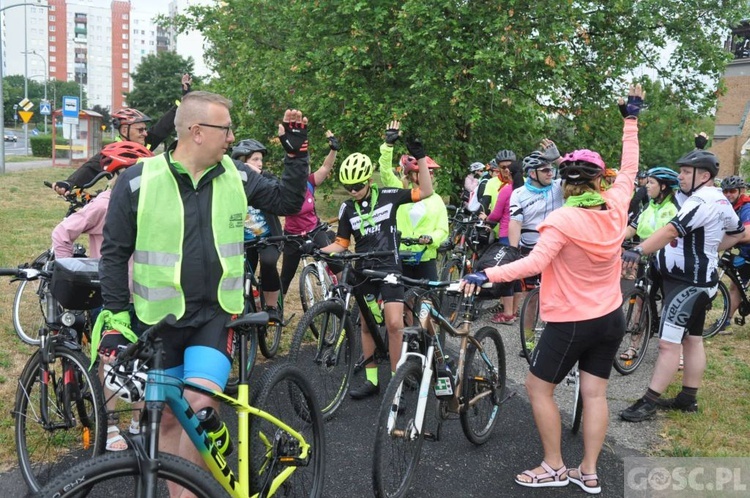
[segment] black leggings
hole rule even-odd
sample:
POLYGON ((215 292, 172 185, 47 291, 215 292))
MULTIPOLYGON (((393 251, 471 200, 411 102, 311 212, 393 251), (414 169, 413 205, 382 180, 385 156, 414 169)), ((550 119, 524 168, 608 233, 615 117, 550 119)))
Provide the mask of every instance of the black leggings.
MULTIPOLYGON (((297 271, 302 254, 301 253, 299 244, 293 243, 287 243, 284 247, 280 280, 283 293, 286 293, 297 271)), ((314 235, 313 240, 316 247, 321 248, 327 246, 331 242, 326 232, 321 230, 314 235)), ((341 268, 335 268, 336 265, 329 264, 329 266, 334 273, 341 271, 341 268)), ((284 234, 290 234, 285 231, 284 234)))
POLYGON ((255 271, 258 264, 258 260, 260 260, 260 277, 262 290, 266 292, 274 292, 280 290, 280 280, 277 268, 277 263, 280 255, 280 251, 278 247, 274 245, 269 245, 264 247, 259 251, 255 248, 251 248, 246 251, 246 257, 251 267, 255 271))

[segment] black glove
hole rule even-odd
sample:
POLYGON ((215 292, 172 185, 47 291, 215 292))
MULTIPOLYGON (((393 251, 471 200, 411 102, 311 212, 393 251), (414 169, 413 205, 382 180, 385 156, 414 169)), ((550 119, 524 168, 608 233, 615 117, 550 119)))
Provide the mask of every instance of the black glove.
POLYGON ((708 142, 708 138, 701 134, 697 134, 699 135, 696 135, 694 140, 695 146, 698 149, 705 149, 706 146, 708 142))
POLYGON ((626 102, 618 105, 620 111, 623 117, 624 118, 633 117, 637 117, 639 113, 643 107, 643 101, 642 97, 629 95, 626 102))
POLYGON ((624 263, 634 263, 636 264, 640 262, 642 254, 636 251, 630 250, 625 250, 622 254, 621 258, 624 263))
POLYGON ((421 235, 419 238, 419 239, 426 240, 425 244, 427 245, 431 244, 433 240, 431 236, 427 235, 421 235))
POLYGON ((114 358, 131 343, 129 340, 118 331, 114 330, 107 330, 102 332, 102 337, 98 349, 99 354, 108 358, 114 358))
POLYGON ((337 151, 341 150, 341 146, 338 140, 335 136, 330 136, 326 139, 328 139, 330 150, 337 151))
POLYGON ((300 247, 300 253, 303 255, 310 255, 314 254, 315 250, 317 249, 313 241, 311 240, 307 240, 301 244, 300 247))
POLYGON ((298 157, 305 157, 308 153, 308 131, 305 124, 296 122, 292 123, 286 122, 282 123, 285 133, 279 137, 282 145, 286 152, 294 155, 298 157))
POLYGON ((385 142, 389 145, 393 145, 398 141, 400 137, 400 133, 398 129, 393 128, 389 128, 386 130, 385 137, 385 142))
POLYGON ((406 140, 406 147, 410 154, 418 160, 423 159, 426 155, 424 151, 424 147, 421 139, 415 137, 406 140))

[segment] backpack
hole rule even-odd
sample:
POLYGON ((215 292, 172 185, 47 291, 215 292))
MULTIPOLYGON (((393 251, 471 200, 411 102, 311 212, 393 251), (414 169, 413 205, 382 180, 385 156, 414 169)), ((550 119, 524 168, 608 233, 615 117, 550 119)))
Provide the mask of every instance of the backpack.
MULTIPOLYGON (((495 242, 484 251, 475 264, 475 271, 482 271, 491 267, 501 266, 521 259, 522 255, 518 248, 495 242)), ((501 296, 503 292, 513 288, 515 282, 506 282, 502 283, 496 283, 489 289, 482 289, 480 293, 480 297, 485 298, 497 298, 501 296)))
POLYGON ((480 186, 486 185, 488 179, 487 178, 480 180, 476 188, 470 193, 469 200, 467 204, 467 209, 471 212, 477 212, 482 206, 478 194, 480 186))

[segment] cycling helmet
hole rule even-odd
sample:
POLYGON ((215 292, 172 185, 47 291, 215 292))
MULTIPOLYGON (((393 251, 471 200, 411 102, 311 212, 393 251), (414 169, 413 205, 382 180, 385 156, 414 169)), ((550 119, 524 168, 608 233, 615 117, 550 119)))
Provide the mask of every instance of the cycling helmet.
POLYGON ((483 163, 479 162, 474 162, 469 166, 470 172, 474 173, 485 169, 485 165, 483 163))
POLYGON ((124 125, 130 125, 142 122, 150 122, 151 118, 139 111, 133 108, 124 108, 111 115, 112 119, 112 126, 117 129, 124 125))
POLYGON ((232 159, 238 159, 241 157, 248 157, 255 152, 260 152, 264 157, 268 150, 258 141, 254 139, 244 139, 232 148, 231 155, 232 159))
POLYGON ((535 169, 550 165, 550 161, 546 160, 543 156, 540 151, 535 151, 530 154, 524 158, 522 162, 524 170, 527 174, 530 170, 535 169))
POLYGON ((514 152, 510 150, 501 150, 499 151, 498 151, 495 157, 495 161, 497 162, 510 161, 514 161, 516 160, 516 156, 514 152))
POLYGON ((637 178, 640 179, 644 179, 648 177, 649 176, 647 172, 643 171, 639 171, 637 175, 637 178))
POLYGON ((719 166, 718 158, 712 153, 708 151, 696 149, 689 152, 676 161, 676 165, 708 170, 712 178, 718 174, 719 166))
POLYGON ((146 366, 137 359, 130 362, 114 365, 104 364, 104 383, 106 388, 112 391, 116 395, 129 403, 138 402, 144 398, 144 393, 147 380, 146 366))
POLYGON ((103 170, 112 173, 136 164, 140 159, 154 156, 153 152, 136 142, 126 141, 119 141, 107 145, 101 151, 102 157, 100 163, 103 170))
POLYGON ((418 165, 417 160, 413 156, 405 154, 401 156, 399 163, 403 169, 404 173, 407 174, 413 171, 418 171, 418 165))
POLYGON ((487 165, 487 169, 490 170, 498 170, 500 169, 498 164, 496 160, 494 159, 492 159, 487 165))
POLYGON ((371 178, 373 173, 373 168, 371 160, 367 155, 360 153, 353 153, 344 160, 339 171, 339 179, 342 184, 347 185, 363 182, 371 178))
POLYGON ((721 190, 732 189, 745 189, 747 185, 744 179, 739 176, 735 175, 726 178, 722 180, 721 185, 721 190))
POLYGON ((658 166, 648 170, 645 174, 649 177, 656 179, 661 184, 663 184, 672 189, 677 189, 679 185, 678 173, 671 169, 663 166, 658 166))
POLYGON ((596 152, 585 149, 581 149, 569 153, 564 156, 560 165, 560 175, 568 184, 575 185, 585 184, 603 175, 606 169, 605 164, 600 155, 596 152))

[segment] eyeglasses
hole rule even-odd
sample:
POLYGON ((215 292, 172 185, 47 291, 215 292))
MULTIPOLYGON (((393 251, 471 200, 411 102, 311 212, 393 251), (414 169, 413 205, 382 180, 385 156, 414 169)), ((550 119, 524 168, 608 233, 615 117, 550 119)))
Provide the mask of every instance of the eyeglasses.
POLYGON ((367 182, 361 182, 353 184, 343 186, 346 190, 353 193, 358 192, 364 188, 367 184, 367 182))
POLYGON ((509 166, 500 166, 500 169, 505 170, 509 170, 509 166))
POLYGON ((723 192, 724 194, 728 193, 733 194, 737 194, 739 191, 740 190, 735 188, 732 188, 728 189, 724 189, 723 192))
POLYGON ((536 170, 537 172, 545 174, 551 174, 554 172, 554 168, 546 167, 545 168, 541 168, 536 170))
POLYGON ((218 129, 224 130, 225 134, 226 138, 227 137, 231 134, 233 134, 233 129, 231 124, 227 126, 223 126, 204 123, 196 123, 200 126, 203 126, 218 129))

